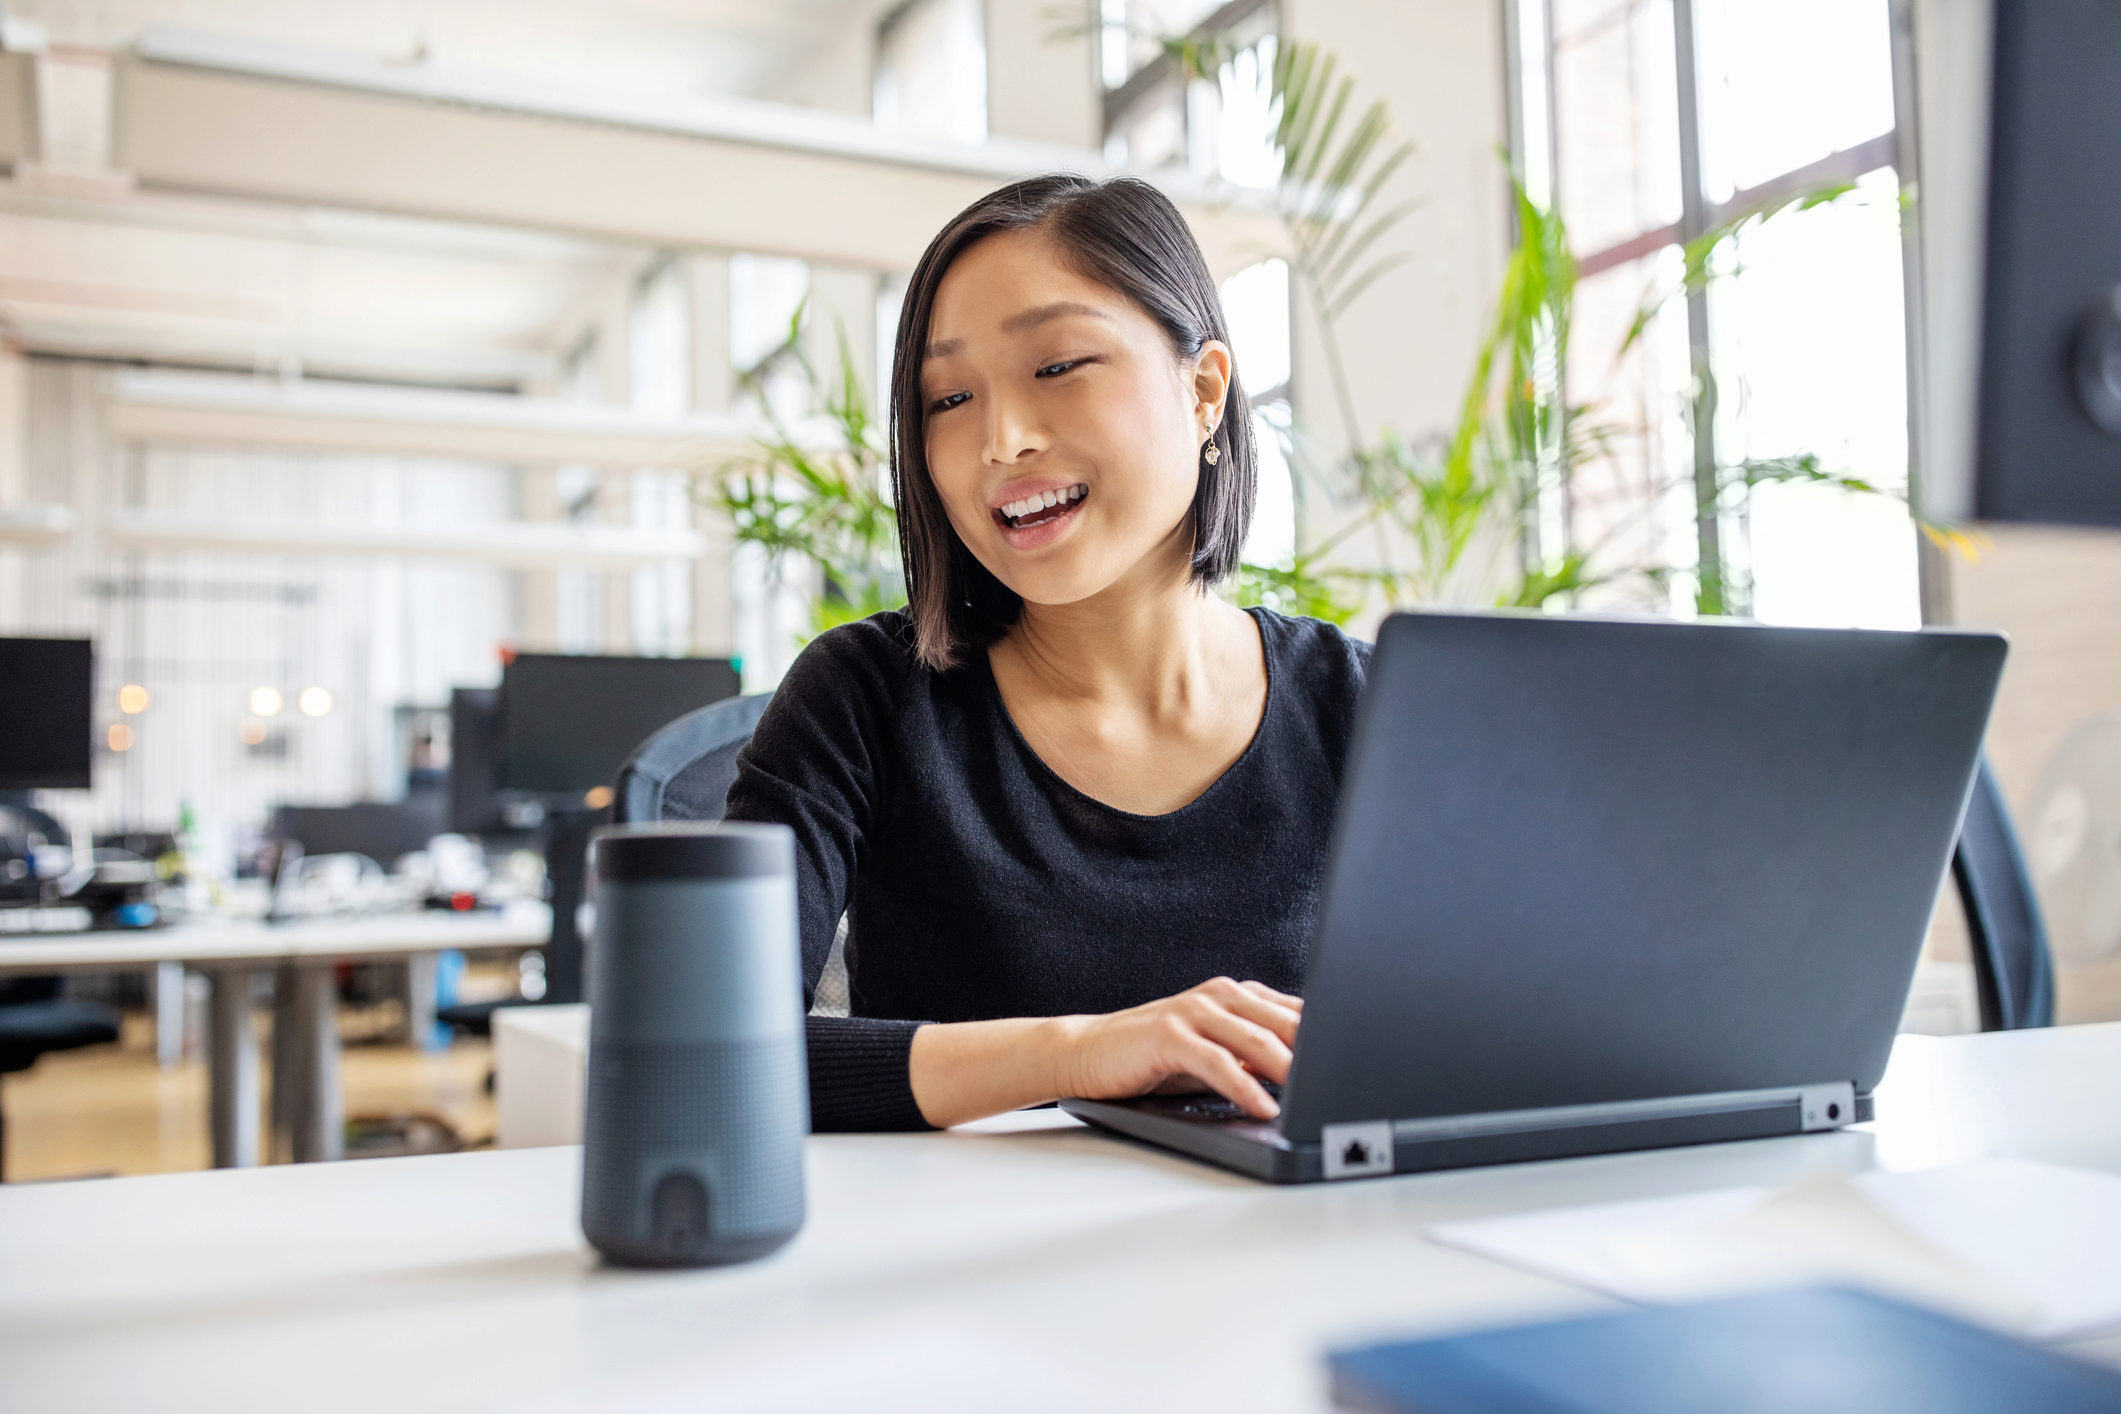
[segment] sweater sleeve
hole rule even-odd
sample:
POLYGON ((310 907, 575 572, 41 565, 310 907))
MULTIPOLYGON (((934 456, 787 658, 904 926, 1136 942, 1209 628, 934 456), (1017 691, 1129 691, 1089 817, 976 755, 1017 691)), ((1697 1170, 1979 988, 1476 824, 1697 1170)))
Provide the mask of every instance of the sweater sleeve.
MULTIPOLYGON (((820 636, 805 649, 775 692, 737 764, 737 777, 728 794, 726 819, 784 823, 795 832, 800 942, 806 1006, 812 999, 888 786, 888 734, 909 665, 891 634, 892 617, 843 626, 820 636)), ((812 1128, 817 1131, 926 1129, 910 1087, 909 1055, 917 1019, 810 1017, 806 1026, 812 1128)))

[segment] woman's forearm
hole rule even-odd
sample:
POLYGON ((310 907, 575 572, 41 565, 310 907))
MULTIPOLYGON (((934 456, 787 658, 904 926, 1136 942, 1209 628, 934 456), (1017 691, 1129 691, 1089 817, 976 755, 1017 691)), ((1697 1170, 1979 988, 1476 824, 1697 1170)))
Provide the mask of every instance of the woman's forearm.
POLYGON ((913 1036, 909 1058, 910 1080, 915 1101, 927 1122, 941 1128, 1062 1098, 1067 1089, 1063 1066, 1081 1017, 1007 1019, 924 1025, 913 1036))

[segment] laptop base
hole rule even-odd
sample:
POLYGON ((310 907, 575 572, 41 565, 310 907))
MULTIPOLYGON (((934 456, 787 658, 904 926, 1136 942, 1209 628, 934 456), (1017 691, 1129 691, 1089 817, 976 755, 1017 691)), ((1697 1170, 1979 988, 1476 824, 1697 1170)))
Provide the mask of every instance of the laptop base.
MULTIPOLYGON (((1393 1126, 1392 1166, 1374 1165, 1374 1175, 1414 1173, 1799 1134, 1873 1118, 1872 1095, 1855 1094, 1849 1114, 1824 1125, 1809 1121, 1796 1091, 1777 1091, 1687 1112, 1643 1115, 1634 1105, 1585 1106, 1580 1119, 1547 1111, 1514 1126, 1507 1115, 1404 1121, 1393 1126)), ((1285 1184, 1327 1181, 1327 1156, 1322 1141, 1291 1141, 1271 1123, 1247 1119, 1217 1120, 1181 1119, 1158 1111, 1162 1100, 1102 1101, 1067 1099, 1059 1107, 1092 1126, 1178 1152, 1262 1181, 1285 1184)), ((1373 1176, 1336 1161, 1334 1178, 1373 1176)), ((1685 1102, 1651 1101, 1647 1105, 1674 1109, 1685 1102)))

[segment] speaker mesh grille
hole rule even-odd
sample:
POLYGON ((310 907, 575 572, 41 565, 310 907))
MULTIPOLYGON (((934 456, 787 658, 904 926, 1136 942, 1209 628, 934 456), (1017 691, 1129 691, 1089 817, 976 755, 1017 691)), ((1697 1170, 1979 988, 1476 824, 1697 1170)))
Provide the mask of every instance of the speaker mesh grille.
POLYGON ((592 1230, 648 1237, 653 1184, 675 1169, 689 1169, 708 1189, 710 1233, 716 1241, 787 1233, 801 1224, 804 1212, 801 1154, 808 1116, 800 1036, 789 1040, 705 1042, 646 1046, 592 1045, 588 1065, 585 1117, 584 1224, 592 1230))

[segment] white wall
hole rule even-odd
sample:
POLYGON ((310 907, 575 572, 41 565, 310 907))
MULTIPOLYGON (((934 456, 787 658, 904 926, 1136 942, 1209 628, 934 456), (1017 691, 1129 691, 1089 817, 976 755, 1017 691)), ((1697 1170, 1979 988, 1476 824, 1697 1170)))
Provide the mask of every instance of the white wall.
POLYGON ((877 24, 900 0, 866 0, 848 7, 834 40, 774 85, 766 96, 779 101, 867 116, 871 110, 874 56, 877 24))
MULTIPOLYGON (((1414 437, 1445 432, 1454 425, 1474 352, 1492 311, 1510 238, 1507 172, 1499 155, 1508 137, 1503 16, 1499 0, 1284 0, 1285 33, 1332 49, 1357 81, 1358 102, 1380 97, 1388 104, 1397 134, 1415 139, 1418 151, 1392 184, 1395 199, 1414 198, 1420 205, 1387 240, 1411 255, 1408 264, 1381 279, 1340 323, 1341 346, 1364 438, 1390 427, 1414 437)), ((1316 326, 1298 301, 1295 389, 1298 412, 1313 430, 1342 447, 1348 434, 1331 396, 1316 326)), ((1314 538, 1333 523, 1332 511, 1314 497, 1306 510, 1306 534, 1314 538)), ((1366 536, 1348 545, 1351 559, 1364 555, 1366 536)))
POLYGON ((1091 33, 1058 37, 1065 13, 1047 0, 986 0, 986 19, 990 134, 1093 148, 1102 146, 1102 107, 1091 33))

